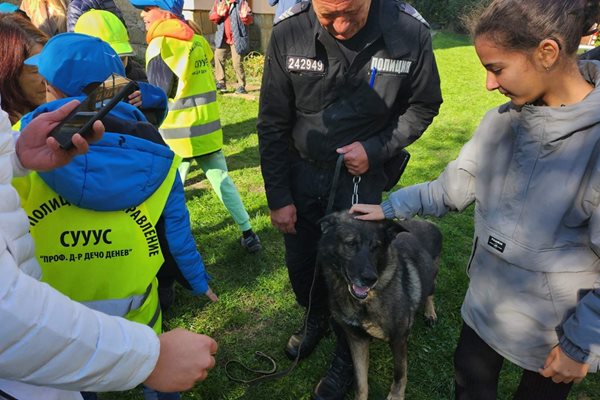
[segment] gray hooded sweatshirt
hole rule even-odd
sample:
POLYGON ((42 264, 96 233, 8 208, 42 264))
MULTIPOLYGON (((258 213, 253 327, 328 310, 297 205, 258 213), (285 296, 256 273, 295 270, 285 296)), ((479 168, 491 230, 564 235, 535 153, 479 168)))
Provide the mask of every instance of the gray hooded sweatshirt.
POLYGON ((394 193, 382 205, 387 218, 408 218, 416 214, 441 216, 452 210, 461 211, 475 201, 475 233, 473 251, 468 268, 470 283, 462 308, 462 316, 466 324, 475 330, 484 341, 505 358, 528 370, 536 371, 541 367, 552 348, 560 343, 561 349, 573 359, 590 364, 590 372, 597 372, 600 361, 600 62, 589 61, 580 63, 581 74, 596 87, 585 99, 577 104, 556 108, 528 105, 518 108, 509 103, 489 111, 469 142, 464 145, 457 159, 451 162, 436 180, 402 189, 394 193))

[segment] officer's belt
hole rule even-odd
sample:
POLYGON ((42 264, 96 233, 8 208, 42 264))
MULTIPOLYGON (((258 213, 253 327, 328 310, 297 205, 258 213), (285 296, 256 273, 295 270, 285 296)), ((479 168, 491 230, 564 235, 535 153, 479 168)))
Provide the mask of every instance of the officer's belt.
POLYGON ((302 162, 303 161, 312 166, 318 169, 329 170, 334 170, 336 166, 336 159, 332 160, 325 161, 321 160, 321 161, 314 160, 302 158, 302 162))

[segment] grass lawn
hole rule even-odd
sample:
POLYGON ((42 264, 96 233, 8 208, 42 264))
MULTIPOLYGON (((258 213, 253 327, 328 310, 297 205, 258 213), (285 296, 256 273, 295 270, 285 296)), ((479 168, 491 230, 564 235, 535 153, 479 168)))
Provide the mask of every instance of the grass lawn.
MULTIPOLYGON (((240 360, 258 368, 254 351, 262 351, 277 359, 280 371, 291 365, 281 350, 301 319, 303 311, 295 304, 284 263, 283 238, 270 225, 259 165, 256 128, 257 102, 231 96, 219 96, 225 135, 225 153, 230 171, 251 216, 253 226, 262 239, 264 250, 256 255, 246 254, 239 245, 240 233, 224 208, 217 199, 201 171, 193 169, 186 183, 187 203, 190 210, 193 231, 209 272, 215 278, 211 285, 220 298, 219 303, 209 304, 208 299, 195 297, 178 288, 175 306, 165 317, 167 328, 182 327, 214 337, 220 344, 217 366, 209 375, 208 379, 183 395, 183 399, 226 400, 240 399, 251 400, 289 400, 308 399, 314 385, 327 369, 334 342, 332 335, 325 339, 314 354, 304 361, 286 378, 253 386, 232 383, 226 376, 223 365, 229 360, 240 360)), ((464 269, 471 249, 473 209, 452 214, 434 220, 444 232, 444 249, 436 296, 439 322, 433 329, 425 327, 420 318, 416 323, 410 340, 407 400, 437 400, 453 398, 453 377, 452 356, 461 324, 460 307, 468 283, 464 269)), ((424 136, 409 148, 412 158, 400 184, 408 185, 435 178, 466 142, 487 110, 505 101, 500 94, 486 92, 484 86, 485 75, 467 38, 457 35, 438 33, 433 40, 441 77, 444 102, 439 115, 424 136)), ((370 380, 370 399, 385 399, 392 376, 391 354, 384 343, 374 341, 371 347, 370 380)), ((600 399, 600 380, 596 375, 575 387, 570 399, 600 399)), ((509 399, 518 382, 519 369, 507 364, 502 374, 499 399, 509 399)), ((142 399, 141 391, 134 390, 124 394, 113 393, 102 395, 102 399, 142 399)))

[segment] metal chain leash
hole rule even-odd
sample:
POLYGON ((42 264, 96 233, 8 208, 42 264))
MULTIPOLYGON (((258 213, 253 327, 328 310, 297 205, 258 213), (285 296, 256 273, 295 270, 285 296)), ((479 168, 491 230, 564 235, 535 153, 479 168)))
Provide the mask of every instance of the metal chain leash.
POLYGON ((361 176, 354 176, 353 179, 353 192, 351 201, 352 205, 358 204, 359 199, 358 194, 359 183, 361 182, 361 176))

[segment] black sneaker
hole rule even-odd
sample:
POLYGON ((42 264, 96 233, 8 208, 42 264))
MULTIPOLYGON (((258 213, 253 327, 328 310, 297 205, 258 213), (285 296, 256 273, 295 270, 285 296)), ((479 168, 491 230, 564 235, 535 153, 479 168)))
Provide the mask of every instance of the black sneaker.
POLYGON ((236 95, 237 94, 247 94, 247 92, 245 88, 246 87, 241 86, 239 87, 235 90, 236 95))
POLYGON ((305 329, 304 324, 290 337, 284 351, 287 357, 292 360, 295 360, 298 355, 298 351, 300 353, 299 359, 303 359, 312 353, 321 339, 328 333, 329 319, 329 314, 326 312, 321 312, 317 313, 313 312, 309 314, 305 329))
POLYGON ((315 388, 312 395, 313 400, 345 400, 347 395, 354 382, 354 368, 352 362, 340 356, 334 352, 333 359, 330 367, 326 374, 319 382, 315 388))
POLYGON ((252 232, 249 236, 245 237, 242 236, 241 241, 241 246, 246 249, 249 253, 254 253, 259 252, 262 248, 261 242, 260 239, 256 233, 252 232))
POLYGON ((216 85, 216 90, 220 91, 221 92, 226 92, 227 90, 226 84, 223 82, 217 82, 216 85))

